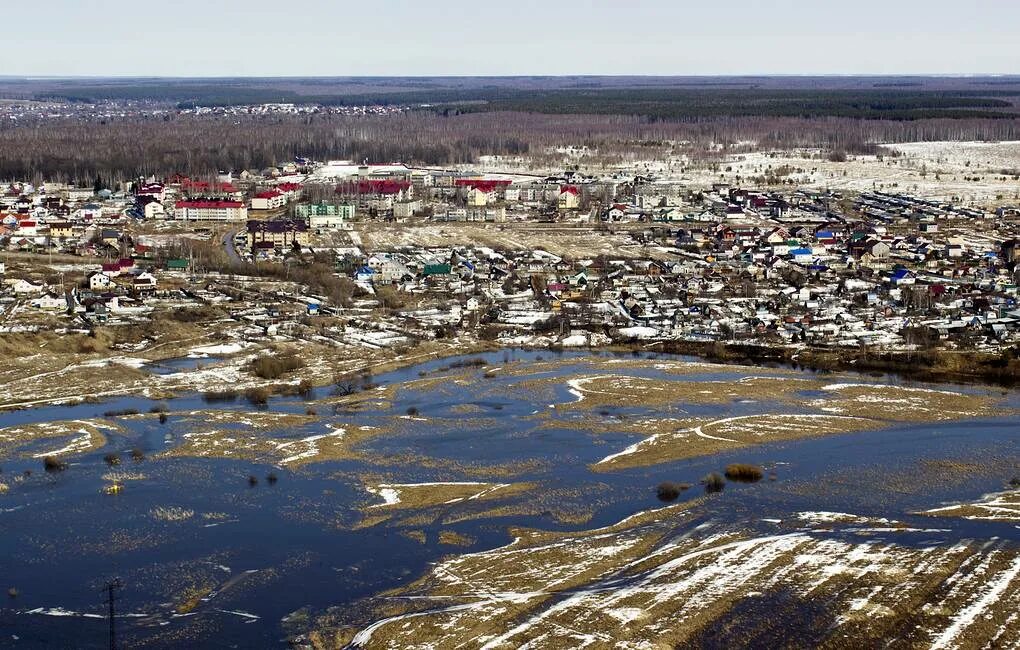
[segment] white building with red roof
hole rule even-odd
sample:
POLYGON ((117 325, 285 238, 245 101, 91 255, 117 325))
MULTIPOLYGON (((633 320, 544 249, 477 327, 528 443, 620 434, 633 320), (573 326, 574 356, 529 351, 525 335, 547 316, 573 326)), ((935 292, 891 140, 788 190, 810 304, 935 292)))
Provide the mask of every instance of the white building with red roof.
POLYGON ((175 219, 189 221, 246 221, 248 216, 248 211, 243 202, 230 200, 214 200, 201 199, 197 200, 180 200, 175 203, 175 219))

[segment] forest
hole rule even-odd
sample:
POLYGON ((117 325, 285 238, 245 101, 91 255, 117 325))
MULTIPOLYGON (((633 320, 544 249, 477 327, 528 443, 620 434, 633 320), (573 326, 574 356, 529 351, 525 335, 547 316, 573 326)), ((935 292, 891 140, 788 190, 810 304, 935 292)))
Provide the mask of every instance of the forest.
POLYGON ((97 175, 115 181, 146 175, 204 175, 218 170, 263 169, 301 156, 319 160, 346 159, 441 165, 476 162, 480 155, 527 155, 538 160, 556 146, 585 146, 599 153, 591 162, 608 166, 636 158, 646 159, 679 147, 692 159, 713 155, 709 148, 750 141, 763 148, 817 147, 834 151, 866 152, 879 143, 945 140, 1020 140, 1020 115, 1016 110, 1020 79, 862 78, 537 78, 450 78, 221 80, 45 81, 0 81, 0 96, 29 105, 44 98, 92 102, 133 101, 162 103, 170 108, 163 114, 125 111, 121 117, 24 117, 0 120, 0 180, 61 180, 91 183, 97 175), (173 108, 190 102, 313 101, 329 103, 421 102, 429 105, 393 115, 350 116, 321 113, 306 115, 195 114, 173 108))

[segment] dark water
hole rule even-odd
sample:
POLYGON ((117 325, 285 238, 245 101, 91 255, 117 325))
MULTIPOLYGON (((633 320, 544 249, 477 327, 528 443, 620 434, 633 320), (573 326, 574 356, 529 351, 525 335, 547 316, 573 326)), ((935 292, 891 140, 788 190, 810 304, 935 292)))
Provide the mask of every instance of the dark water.
MULTIPOLYGON (((201 409, 250 411, 245 402, 207 404, 195 396, 165 401, 171 412, 168 422, 121 420, 125 432, 111 433, 106 449, 75 457, 68 471, 46 474, 38 459, 2 458, 0 480, 11 485, 0 503, 0 646, 108 648, 103 585, 115 575, 124 585, 118 596, 118 636, 125 647, 260 647, 284 645, 289 632, 301 632, 302 613, 316 614, 412 581, 444 555, 496 547, 509 542, 508 525, 566 530, 595 528, 660 505, 653 488, 663 480, 692 482, 735 461, 774 466, 778 479, 750 485, 731 484, 712 500, 711 517, 768 527, 762 520, 818 509, 884 517, 917 524, 930 532, 895 534, 897 543, 930 544, 965 538, 994 536, 1020 541, 1020 531, 1012 524, 912 517, 909 512, 998 490, 1007 476, 983 475, 906 490, 885 480, 931 458, 1017 457, 1020 432, 1011 417, 914 425, 761 446, 714 456, 608 473, 591 473, 588 465, 641 439, 630 433, 593 434, 581 428, 546 428, 539 416, 553 404, 576 400, 561 382, 539 391, 526 382, 590 372, 589 354, 507 351, 483 355, 492 367, 544 357, 571 361, 541 375, 486 378, 484 368, 470 369, 464 384, 449 382, 429 392, 400 388, 388 410, 369 408, 332 415, 319 403, 320 422, 267 436, 299 438, 325 432, 328 424, 387 426, 394 430, 363 443, 369 459, 315 463, 296 471, 242 460, 175 458, 124 462, 117 470, 144 473, 117 496, 102 495, 105 453, 139 448, 149 457, 178 444, 194 425, 173 413, 201 409), (356 530, 363 506, 380 502, 361 487, 363 472, 401 483, 443 480, 535 481, 540 493, 509 498, 509 504, 545 497, 549 504, 531 514, 417 526, 427 534, 425 545, 402 536, 391 523, 356 530), (175 615, 173 603, 195 581, 219 584, 213 595, 186 616, 175 615), (157 505, 192 509, 196 516, 181 522, 156 521, 149 513, 157 505), (454 530, 476 540, 465 548, 439 545, 439 530, 454 530), (467 469, 514 464, 513 477, 479 475, 467 469), (563 523, 556 509, 591 513, 587 523, 563 523), (401 417, 413 406, 425 422, 401 417), (17 599, 4 596, 8 586, 19 589, 17 599), (264 479, 272 471, 280 477, 273 486, 264 479), (33 476, 12 482, 27 469, 33 476)), ((134 409, 145 413, 157 403, 144 399, 123 398, 101 403, 0 412, 0 425, 99 417, 108 410, 134 409)), ((724 416, 796 410, 766 402, 742 402, 723 406, 676 404, 665 410, 672 416, 724 416)), ((442 359, 373 378, 380 384, 399 384, 449 365, 442 359)), ((678 381, 737 378, 769 371, 735 368, 703 375, 669 376, 678 381)), ((601 417, 663 417, 663 410, 620 404, 601 417)), ((276 398, 269 410, 303 414, 308 404, 299 398, 276 398)), ((666 376, 650 364, 626 373, 651 377, 666 376)), ((30 452, 61 446, 50 440, 26 449, 30 452)))

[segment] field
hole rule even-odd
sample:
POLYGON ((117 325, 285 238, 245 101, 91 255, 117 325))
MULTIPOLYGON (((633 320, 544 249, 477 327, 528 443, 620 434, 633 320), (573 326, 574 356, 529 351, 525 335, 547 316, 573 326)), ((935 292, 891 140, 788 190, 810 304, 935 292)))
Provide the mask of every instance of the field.
MULTIPOLYGON (((776 520, 767 535, 716 523, 689 526, 701 505, 694 503, 636 515, 610 527, 579 534, 551 534, 520 530, 512 544, 492 551, 462 556, 440 563, 421 582, 383 599, 391 610, 400 608, 349 638, 358 647, 385 648, 471 647, 498 648, 749 646, 767 647, 779 642, 805 646, 853 644, 862 647, 894 639, 892 647, 981 647, 986 641, 1006 648, 1020 641, 1020 623, 1014 609, 1020 594, 1020 554, 1005 542, 963 542, 918 548, 906 541, 926 532, 898 522, 839 513, 802 512, 790 520, 776 520), (868 541, 868 534, 885 534, 882 542, 868 541)), ((344 639, 344 633, 320 633, 325 646, 344 639)))
MULTIPOLYGON (((120 633, 129 644, 164 648, 220 642, 258 648, 285 639, 299 647, 473 647, 655 645, 773 645, 782 637, 806 646, 899 637, 911 648, 940 641, 963 649, 1017 642, 1016 492, 1007 482, 1020 474, 1015 425, 1016 393, 953 385, 875 384, 866 376, 694 362, 669 355, 499 350, 446 360, 436 348, 411 367, 409 353, 341 392, 322 385, 300 394, 282 391, 257 404, 223 386, 255 381, 242 360, 255 352, 220 342, 197 347, 202 370, 179 366, 154 376, 143 364, 133 371, 173 393, 154 398, 119 396, 62 405, 42 403, 5 411, 0 436, 0 512, 5 524, 3 575, 18 595, 0 608, 0 624, 22 637, 53 645, 96 645, 107 638, 94 583, 114 569, 126 584, 120 633), (172 379, 217 370, 233 377, 222 384, 188 383, 218 391, 202 395, 172 379), (45 508, 48 526, 36 524, 45 508)), ((327 371, 309 355, 307 378, 327 371)))
POLYGON ((587 227, 576 228, 528 223, 486 224, 451 224, 366 224, 358 226, 358 234, 368 250, 392 250, 404 247, 434 247, 465 246, 488 247, 494 250, 543 250, 560 257, 582 258, 600 255, 628 258, 669 257, 637 244, 626 232, 612 233, 601 233, 587 227))

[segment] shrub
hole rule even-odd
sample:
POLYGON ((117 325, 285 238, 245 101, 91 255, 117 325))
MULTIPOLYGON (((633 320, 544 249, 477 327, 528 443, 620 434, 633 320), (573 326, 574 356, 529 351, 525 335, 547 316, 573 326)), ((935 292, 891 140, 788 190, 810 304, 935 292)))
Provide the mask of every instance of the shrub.
POLYGON ((246 400, 250 403, 259 406, 268 404, 269 392, 266 388, 258 387, 247 389, 244 394, 246 400))
POLYGON ((43 460, 44 469, 48 472, 58 472, 66 470, 68 466, 66 462, 55 456, 45 456, 43 460))
POLYGON ((723 477, 717 473, 713 472, 708 475, 701 480, 702 486, 703 484, 707 493, 714 493, 722 491, 725 486, 725 481, 723 477))
POLYGON ((144 460, 145 456, 144 451, 139 448, 133 448, 130 453, 132 459, 136 462, 140 462, 144 460))
POLYGON ((310 407, 306 409, 306 415, 311 416, 315 416, 317 415, 317 411, 313 408, 310 407))
POLYGON ((725 477, 732 481, 751 483, 759 481, 764 477, 764 472, 761 467, 755 465, 739 463, 734 463, 726 466, 725 471, 725 477))
POLYGON ((340 397, 352 395, 357 392, 357 388, 353 382, 341 380, 337 380, 333 390, 333 395, 340 397))
POLYGON ((301 359, 292 354, 287 354, 280 356, 260 356, 253 361, 251 367, 252 372, 257 376, 264 379, 276 379, 287 373, 300 368, 305 365, 301 359))
POLYGON ((164 413, 169 410, 166 404, 157 404, 150 408, 149 412, 153 414, 164 413))
POLYGON ((691 484, 666 481, 659 484, 656 489, 657 496, 661 501, 668 502, 676 500, 683 491, 688 490, 691 484))
POLYGON ((158 419, 161 424, 163 424, 167 422, 168 418, 168 416, 166 412, 160 412, 159 415, 158 419))
POLYGON ((249 475, 248 480, 248 482, 249 486, 254 487, 254 486, 258 485, 258 479, 257 477, 253 475, 249 475))
POLYGON ((10 587, 7 591, 8 596, 13 599, 18 597, 19 593, 18 589, 14 587, 10 587))
POLYGON ((138 409, 126 408, 128 409, 110 410, 103 413, 104 417, 112 418, 117 417, 134 415, 138 415, 139 413, 138 409))
POLYGON ((313 394, 314 387, 313 383, 308 378, 301 380, 297 388, 298 394, 304 397, 309 397, 313 394))
POLYGON ((119 455, 114 453, 109 453, 104 456, 104 461, 110 466, 115 466, 120 464, 121 460, 119 455))
POLYGON ((268 484, 273 485, 278 481, 278 478, 276 474, 272 472, 271 472, 267 475, 266 480, 268 484))
POLYGON ((419 412, 417 408, 412 406, 412 407, 407 408, 406 413, 409 416, 416 416, 420 413, 419 412))
POLYGON ((208 391, 203 394, 203 400, 206 402, 223 402, 236 400, 239 394, 237 390, 227 389, 228 390, 216 391, 208 391))
POLYGON ((1020 488, 1020 477, 1015 477, 1010 480, 1009 485, 1012 487, 1016 488, 1020 488))
POLYGON ((464 360, 456 360, 449 363, 449 368, 483 367, 489 364, 485 359, 478 357, 464 360))

